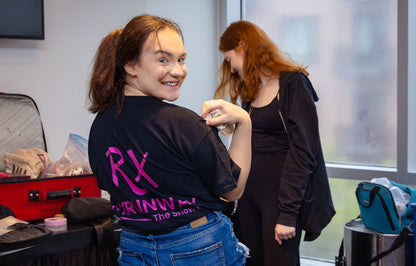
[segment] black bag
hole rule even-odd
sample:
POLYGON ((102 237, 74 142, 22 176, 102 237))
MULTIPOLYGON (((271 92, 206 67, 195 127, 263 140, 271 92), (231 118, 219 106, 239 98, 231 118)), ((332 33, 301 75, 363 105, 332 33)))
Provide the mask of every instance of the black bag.
POLYGON ((97 197, 76 197, 71 199, 68 203, 63 206, 62 211, 66 218, 69 223, 87 223, 99 219, 111 217, 113 216, 113 211, 111 207, 110 201, 106 199, 97 197))

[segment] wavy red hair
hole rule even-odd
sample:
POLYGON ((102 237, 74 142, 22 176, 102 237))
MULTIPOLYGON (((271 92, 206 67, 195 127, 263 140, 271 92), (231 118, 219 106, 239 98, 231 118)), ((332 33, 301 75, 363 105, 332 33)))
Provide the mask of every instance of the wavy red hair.
POLYGON ((244 49, 244 59, 243 68, 245 81, 236 73, 232 73, 230 63, 225 60, 222 63, 220 69, 220 83, 215 92, 214 98, 225 98, 228 90, 229 99, 232 103, 236 103, 239 97, 244 102, 249 102, 255 100, 261 82, 258 76, 261 74, 268 77, 275 77, 280 78, 285 72, 297 71, 309 75, 305 67, 293 61, 290 56, 279 49, 270 39, 262 29, 253 23, 244 20, 240 20, 229 25, 220 38, 219 49, 222 53, 235 49, 244 49))

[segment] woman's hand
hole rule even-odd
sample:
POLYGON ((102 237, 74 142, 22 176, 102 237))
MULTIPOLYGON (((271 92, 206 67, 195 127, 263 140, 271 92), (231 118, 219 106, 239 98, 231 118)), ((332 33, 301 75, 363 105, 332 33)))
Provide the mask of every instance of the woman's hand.
POLYGON ((281 245, 283 240, 287 240, 292 238, 296 236, 296 234, 295 227, 287 226, 279 224, 276 224, 275 229, 275 238, 277 242, 281 245))
POLYGON ((212 126, 225 126, 223 125, 230 126, 237 125, 241 123, 247 123, 250 119, 248 113, 243 109, 236 105, 223 100, 211 100, 204 102, 201 111, 201 116, 206 120, 206 124, 212 126))

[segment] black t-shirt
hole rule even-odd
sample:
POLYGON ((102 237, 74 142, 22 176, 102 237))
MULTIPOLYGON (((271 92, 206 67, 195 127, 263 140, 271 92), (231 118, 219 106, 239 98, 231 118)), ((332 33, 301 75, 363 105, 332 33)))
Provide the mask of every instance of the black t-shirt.
POLYGON ((168 232, 212 211, 221 210, 226 204, 219 199, 219 196, 234 189, 241 169, 232 161, 215 128, 207 126, 202 118, 190 110, 146 96, 127 96, 124 102, 123 115, 117 115, 118 109, 116 105, 105 111, 98 113, 92 125, 89 138, 89 158, 91 167, 97 179, 99 187, 109 192, 114 211, 126 225, 145 232, 168 232))

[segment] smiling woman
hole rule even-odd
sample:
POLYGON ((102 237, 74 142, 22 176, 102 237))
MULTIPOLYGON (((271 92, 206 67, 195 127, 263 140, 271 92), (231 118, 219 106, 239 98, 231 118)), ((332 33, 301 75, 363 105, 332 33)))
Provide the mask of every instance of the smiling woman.
POLYGON ((180 28, 175 24, 162 18, 148 15, 134 17, 122 30, 114 31, 104 38, 98 49, 90 82, 89 96, 91 101, 90 111, 97 114, 90 131, 88 152, 91 166, 100 188, 109 192, 114 213, 121 219, 122 231, 120 239, 119 265, 244 265, 247 255, 246 248, 234 237, 230 220, 220 212, 228 201, 234 201, 242 195, 250 168, 251 148, 251 121, 247 113, 239 107, 221 100, 205 102, 201 113, 205 117, 214 110, 220 110, 221 115, 205 120, 191 110, 166 102, 177 100, 181 86, 187 75, 186 54, 180 28), (228 151, 219 137, 215 126, 222 124, 236 129, 228 151))
POLYGON ((179 89, 187 75, 187 68, 185 63, 186 53, 184 48, 182 39, 176 31, 169 29, 165 29, 156 33, 152 33, 152 37, 148 38, 144 45, 144 50, 148 52, 143 54, 139 63, 133 61, 128 63, 125 68, 127 73, 125 89, 125 95, 132 96, 136 95, 147 96, 152 96, 161 100, 175 101, 179 96, 179 89))

